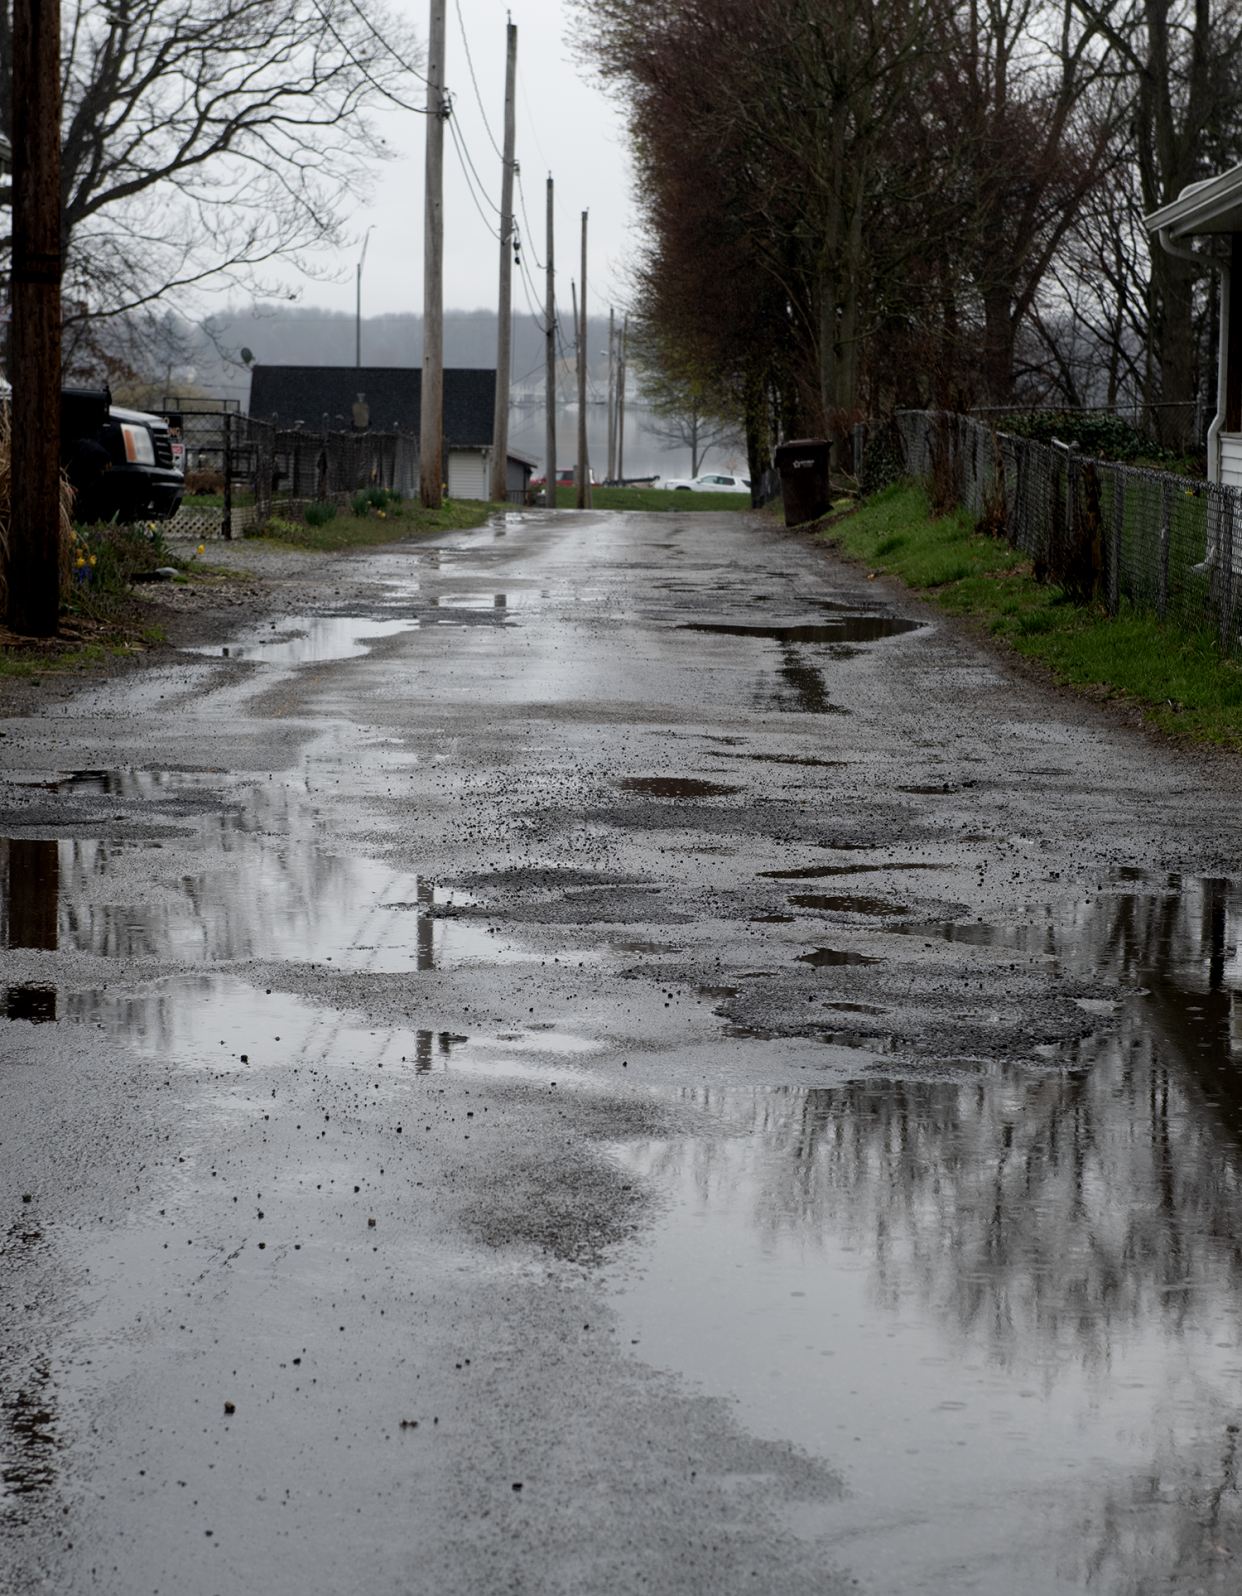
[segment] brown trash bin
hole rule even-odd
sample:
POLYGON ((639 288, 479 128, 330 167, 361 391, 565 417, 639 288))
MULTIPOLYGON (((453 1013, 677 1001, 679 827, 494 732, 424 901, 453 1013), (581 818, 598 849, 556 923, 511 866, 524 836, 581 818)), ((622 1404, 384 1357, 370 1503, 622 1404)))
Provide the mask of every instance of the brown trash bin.
POLYGON ((831 443, 821 439, 791 440, 779 446, 775 452, 774 463, 780 474, 786 526, 793 527, 817 520, 831 509, 829 466, 831 443))

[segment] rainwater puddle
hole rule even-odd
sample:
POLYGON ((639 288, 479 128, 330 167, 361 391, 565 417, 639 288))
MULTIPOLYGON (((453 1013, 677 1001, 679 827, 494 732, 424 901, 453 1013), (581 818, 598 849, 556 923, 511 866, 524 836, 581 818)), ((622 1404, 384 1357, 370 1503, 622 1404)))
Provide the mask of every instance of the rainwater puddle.
POLYGON ((617 785, 625 791, 659 797, 674 798, 702 798, 726 796, 737 792, 739 787, 714 783, 692 778, 654 777, 622 778, 617 785))
POLYGON ((57 1017, 57 993, 55 988, 39 985, 20 985, 9 987, 6 992, 5 1003, 6 1018, 10 1020, 24 1020, 34 1023, 55 1021, 57 1017))
POLYGON ((197 1074, 207 1067, 222 1084, 232 1077, 260 1080, 262 1070, 296 1065, 299 1070, 338 1069, 376 1073, 371 1090, 390 1093, 394 1124, 401 1125, 415 1107, 399 1090, 403 1078, 449 1071, 491 1077, 520 1078, 568 1086, 586 1079, 565 1061, 597 1050, 594 1041, 552 1029, 500 1034, 470 1034, 410 1026, 377 1027, 353 1011, 327 1006, 300 995, 261 989, 229 974, 177 977, 129 992, 99 989, 69 993, 63 1001, 65 1022, 102 1026, 143 1057, 158 1059, 165 1068, 197 1074))
POLYGON ((823 768, 848 768, 850 761, 838 760, 827 760, 813 757, 757 753, 728 753, 717 750, 705 750, 709 757, 718 758, 744 759, 768 763, 823 768))
POLYGON ((789 899, 790 904, 796 907, 824 912, 845 912, 872 916, 897 915, 909 912, 905 907, 880 898, 860 895, 794 894, 789 899))
POLYGON ((394 620, 335 617, 301 617, 288 619, 272 632, 270 641, 260 632, 224 646, 200 646, 184 650, 202 655, 245 659, 283 666, 319 663, 357 657, 368 653, 371 643, 418 628, 417 618, 394 620))
POLYGON ((889 863, 870 863, 801 867, 788 870, 774 870, 757 872, 760 878, 784 880, 808 879, 888 871, 933 870, 952 868, 945 863, 894 861, 889 863))
MULTIPOLYGON (((802 1446, 841 1470, 847 1491, 838 1503, 808 1507, 797 1519, 801 1532, 821 1534, 864 1591, 1017 1596, 1092 1590, 1112 1596, 1235 1589, 1232 1558, 1242 1541, 1237 1463, 1242 1410, 1242 1038, 1241 888, 1228 880, 1168 878, 1139 892, 1104 891, 1049 907, 1044 925, 956 927, 965 943, 1056 963, 1117 994, 1089 1000, 1106 1030, 1033 1063, 964 1061, 815 1088, 686 1092, 710 1127, 689 1140, 629 1143, 616 1151, 624 1168, 661 1191, 669 1204, 639 1273, 618 1290, 621 1328, 648 1361, 734 1400, 745 1428, 802 1446)), ((858 963, 859 954, 825 949, 803 957, 813 963, 858 963)), ((850 1046, 848 1031, 822 1038, 850 1046)))
POLYGON ((723 635, 765 639, 784 644, 829 644, 870 642, 920 629, 925 623, 890 616, 846 614, 830 622, 787 625, 762 625, 727 623, 686 623, 684 629, 723 635))
POLYGON ((808 953, 798 956, 798 962, 804 962, 816 967, 824 967, 852 965, 857 966, 878 964, 883 961, 877 958, 864 955, 853 950, 842 950, 827 948, 818 948, 808 953))
POLYGON ((540 956, 476 921, 443 916, 445 907, 474 903, 473 895, 394 868, 381 861, 336 855, 319 847, 305 800, 288 789, 260 785, 234 794, 235 809, 195 816, 193 835, 164 841, 83 839, 0 839, 0 947, 76 952, 110 959, 166 959, 194 963, 256 958, 333 964, 335 968, 377 972, 422 971, 534 961, 540 956))

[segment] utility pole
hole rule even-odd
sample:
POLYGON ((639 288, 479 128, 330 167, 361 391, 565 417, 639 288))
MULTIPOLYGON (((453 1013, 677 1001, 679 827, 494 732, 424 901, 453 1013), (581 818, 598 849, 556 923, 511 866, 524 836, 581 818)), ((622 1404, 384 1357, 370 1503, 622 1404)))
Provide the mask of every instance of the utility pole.
POLYGON ((511 361, 511 277, 514 228, 513 219, 513 196, 515 125, 515 85, 517 50, 517 27, 510 22, 507 26, 507 54, 500 232, 500 256, 497 357, 494 409, 492 476, 490 494, 493 502, 506 502, 511 361))
POLYGON ((445 0, 430 0, 427 69, 424 253, 424 309, 420 431, 420 502, 426 508, 439 509, 442 502, 443 462, 443 166, 445 123, 450 112, 444 91, 445 35, 445 0))
POLYGON ((356 268, 356 368, 361 368, 361 279, 370 232, 373 228, 374 223, 366 229, 360 259, 356 268))
POLYGON ((556 461, 556 358, 554 264, 554 192, 553 177, 549 174, 547 181, 546 256, 545 399, 546 460, 545 481, 545 499, 548 509, 555 509, 557 498, 556 461))
POLYGON ((11 446, 11 510, 7 562, 7 624, 14 634, 45 638, 56 634, 59 622, 61 339, 60 136, 60 0, 14 0, 12 15, 12 112, 13 210, 10 375, 13 386, 11 446))
POLYGON ((580 323, 578 327, 578 454, 577 485, 577 508, 592 508, 592 502, 587 434, 587 367, 588 361, 587 338, 587 235, 588 211, 583 211, 581 217, 581 280, 580 323))
POLYGON ((617 478, 620 483, 624 484, 624 435, 625 415, 626 359, 628 324, 628 312, 624 319, 620 339, 617 386, 617 421, 618 443, 617 478))
POLYGON ((615 481, 616 455, 616 397, 614 356, 615 346, 615 311, 610 307, 609 320, 607 420, 608 453, 607 464, 607 482, 615 481))

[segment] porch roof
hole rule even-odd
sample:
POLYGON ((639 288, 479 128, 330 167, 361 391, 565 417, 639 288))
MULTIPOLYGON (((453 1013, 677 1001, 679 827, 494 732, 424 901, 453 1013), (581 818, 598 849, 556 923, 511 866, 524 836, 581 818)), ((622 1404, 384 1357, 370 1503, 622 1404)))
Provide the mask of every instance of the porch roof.
POLYGON ((1183 189, 1177 199, 1145 217, 1144 225, 1151 234, 1166 229, 1171 239, 1201 235, 1242 233, 1242 163, 1215 177, 1192 184, 1183 189))

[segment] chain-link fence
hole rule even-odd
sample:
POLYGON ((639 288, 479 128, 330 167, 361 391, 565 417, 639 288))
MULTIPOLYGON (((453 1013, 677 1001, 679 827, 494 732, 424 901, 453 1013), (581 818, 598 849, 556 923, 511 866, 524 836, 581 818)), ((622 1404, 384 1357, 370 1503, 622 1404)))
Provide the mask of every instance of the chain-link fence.
POLYGON ((186 475, 187 500, 171 529, 192 536, 238 536, 246 527, 266 521, 276 511, 291 513, 314 500, 345 500, 365 488, 377 486, 399 492, 404 497, 417 496, 419 485, 419 440, 406 432, 314 432, 303 429, 284 429, 220 406, 199 409, 184 406, 166 409, 174 446, 186 475))
POLYGON ((906 473, 925 478, 938 509, 961 503, 983 524, 1032 559, 1037 577, 1055 582, 1078 600, 1101 599, 1115 616, 1125 602, 1140 612, 1155 613, 1188 632, 1214 627, 1226 654, 1233 645, 1242 590, 1242 522, 1237 489, 1183 476, 1103 461, 1080 453, 1072 445, 1047 445, 994 430, 963 415, 901 411, 894 420, 906 473))

